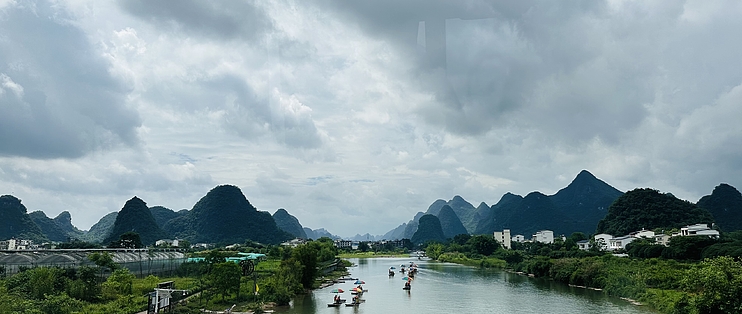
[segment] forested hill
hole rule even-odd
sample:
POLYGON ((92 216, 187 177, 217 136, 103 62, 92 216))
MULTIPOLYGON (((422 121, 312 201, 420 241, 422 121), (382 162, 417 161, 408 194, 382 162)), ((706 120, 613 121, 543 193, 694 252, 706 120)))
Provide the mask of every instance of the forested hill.
POLYGON ((445 238, 452 238, 457 235, 462 234, 468 234, 466 229, 452 208, 448 205, 444 205, 440 210, 437 216, 438 216, 445 238))
POLYGON ((707 210, 712 214, 716 223, 722 231, 728 232, 742 230, 742 194, 735 188, 727 184, 722 183, 714 189, 711 195, 707 195, 701 198, 696 205, 707 210))
POLYGON ((157 224, 145 202, 136 196, 127 201, 127 202, 118 214, 111 230, 107 237, 103 240, 103 244, 108 244, 112 242, 118 241, 121 235, 128 232, 135 232, 139 234, 142 244, 147 245, 151 245, 160 239, 170 238, 157 224))
POLYGON ((303 228, 298 219, 290 214, 284 208, 280 208, 273 214, 273 218, 277 226, 282 230, 291 234, 295 237, 305 239, 307 238, 307 235, 303 228))
POLYGON ((46 214, 42 211, 35 211, 28 214, 28 216, 41 230, 44 235, 51 241, 55 241, 62 242, 67 241, 68 236, 56 222, 52 219, 46 216, 46 214))
POLYGON ((256 210, 246 198, 238 187, 230 185, 220 185, 210 191, 193 206, 192 210, 188 211, 187 215, 170 220, 166 225, 166 229, 173 233, 176 237, 186 239, 194 243, 198 242, 215 243, 242 243, 246 240, 250 240, 265 243, 276 244, 294 238, 291 234, 279 229, 270 213, 256 210))
POLYGON ((28 215, 26 207, 22 204, 20 199, 10 195, 2 195, 0 198, 0 240, 6 240, 13 237, 25 239, 29 239, 40 242, 48 240, 41 230, 31 219, 28 215))
POLYGON ((150 211, 158 226, 164 229, 164 226, 171 220, 187 214, 187 210, 181 210, 177 212, 165 207, 161 206, 154 206, 149 208, 150 211))
POLYGON ((419 245, 429 241, 434 241, 442 243, 446 242, 446 238, 443 232, 440 221, 435 215, 430 214, 426 214, 421 216, 419 220, 419 224, 417 230, 411 238, 411 242, 417 245, 419 245))
POLYGON ((698 223, 712 224, 714 220, 709 211, 687 201, 678 199, 670 193, 664 194, 654 189, 644 188, 640 188, 627 192, 616 200, 609 208, 606 217, 598 223, 596 233, 606 233, 618 236, 627 234, 631 232, 641 230, 642 228, 650 230, 658 228, 672 229, 698 223))

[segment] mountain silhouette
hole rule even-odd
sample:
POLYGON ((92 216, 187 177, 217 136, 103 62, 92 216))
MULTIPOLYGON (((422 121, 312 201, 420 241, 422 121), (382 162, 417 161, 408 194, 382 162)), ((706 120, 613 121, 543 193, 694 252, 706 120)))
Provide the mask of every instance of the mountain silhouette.
POLYGON ((118 214, 111 230, 107 237, 103 240, 103 244, 108 244, 119 240, 119 237, 126 232, 135 232, 139 234, 142 244, 147 245, 153 245, 157 240, 169 238, 166 232, 161 229, 156 222, 145 202, 134 195, 132 199, 128 200, 118 214))
POLYGON ((12 238, 35 240, 33 241, 40 243, 48 240, 39 227, 32 220, 28 215, 26 207, 21 202, 21 200, 11 195, 2 195, 0 198, 0 240, 6 240, 12 238))
POLYGON ((716 223, 722 231, 729 232, 742 230, 742 194, 735 188, 727 184, 723 183, 715 187, 711 195, 703 196, 697 203, 698 206, 707 210, 712 214, 716 223))
POLYGON ((430 214, 426 214, 421 216, 419 220, 419 225, 417 229, 411 239, 411 242, 416 245, 424 244, 429 241, 434 241, 442 243, 446 243, 446 238, 443 232, 440 221, 435 215, 430 214))
POLYGON ((444 205, 440 210, 437 216, 439 219, 445 238, 452 238, 457 235, 462 234, 468 234, 467 230, 461 222, 456 214, 452 208, 448 205, 444 205))
POLYGON ((176 237, 186 239, 194 243, 200 242, 211 243, 243 243, 247 240, 271 244, 277 244, 292 238, 292 235, 279 229, 274 219, 269 213, 257 210, 246 198, 238 187, 231 185, 220 185, 211 190, 194 205, 192 209, 182 216, 172 219, 165 225, 165 229, 173 233, 176 237))
POLYGON ((51 218, 47 217, 43 211, 35 211, 28 214, 28 217, 40 228, 42 232, 49 240, 59 242, 63 242, 67 241, 68 236, 66 232, 51 218))
POLYGON ((280 229, 293 235, 294 237, 299 238, 306 239, 307 235, 302 226, 297 218, 291 215, 284 208, 280 208, 273 214, 273 218, 276 224, 280 229))

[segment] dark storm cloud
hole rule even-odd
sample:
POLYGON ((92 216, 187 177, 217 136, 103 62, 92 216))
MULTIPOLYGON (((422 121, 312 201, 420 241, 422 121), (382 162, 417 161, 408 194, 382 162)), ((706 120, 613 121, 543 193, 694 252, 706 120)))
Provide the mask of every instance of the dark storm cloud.
POLYGON ((372 37, 380 37, 394 44, 400 52, 409 56, 416 69, 416 80, 435 97, 435 101, 420 107, 419 114, 432 124, 445 127, 448 132, 467 135, 481 135, 491 130, 514 124, 542 129, 548 134, 579 141, 599 137, 613 142, 621 132, 636 127, 646 114, 642 105, 652 100, 653 92, 646 87, 648 76, 654 73, 626 64, 630 58, 642 58, 639 51, 631 50, 627 55, 611 54, 610 40, 625 42, 625 34, 614 34, 621 29, 604 29, 606 25, 619 24, 605 1, 546 2, 528 1, 509 2, 481 1, 452 2, 448 1, 386 1, 364 2, 328 1, 321 3, 357 25, 372 37), (422 21, 424 25, 424 42, 418 42, 418 26, 422 21), (511 120, 515 114, 526 114, 525 120, 511 120), (415 52, 416 46, 425 45, 424 52, 415 52))
POLYGON ((0 89, 0 154, 36 158, 79 157, 91 151, 108 147, 121 143, 133 145, 138 142, 136 130, 141 124, 138 114, 125 106, 123 100, 126 90, 108 74, 108 66, 87 40, 84 33, 64 20, 64 14, 45 2, 39 2, 25 7, 21 4, 10 4, 0 16, 0 89))
POLYGON ((131 14, 158 25, 176 30, 184 29, 184 31, 222 39, 241 39, 254 40, 266 31, 272 28, 272 23, 263 10, 255 6, 254 1, 229 1, 225 2, 207 1, 183 0, 149 1, 145 0, 122 0, 118 2, 122 8, 131 14))

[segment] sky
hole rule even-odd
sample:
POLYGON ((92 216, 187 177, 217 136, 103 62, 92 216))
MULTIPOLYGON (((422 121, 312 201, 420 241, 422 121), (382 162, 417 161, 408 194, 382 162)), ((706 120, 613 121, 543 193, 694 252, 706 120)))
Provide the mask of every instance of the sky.
POLYGON ((505 192, 525 195, 534 190, 550 195, 565 187, 583 168, 621 191, 647 186, 695 202, 722 182, 742 189, 742 9, 742 1, 516 1, 340 0, 290 1, 0 0, 0 193, 18 196, 29 211, 43 210, 50 217, 69 210, 75 226, 86 229, 136 195, 150 205, 187 210, 218 184, 236 184, 256 208, 272 213, 283 207, 307 228, 324 228, 336 235, 384 234, 436 201, 461 196, 476 206, 482 201, 493 206, 505 192))

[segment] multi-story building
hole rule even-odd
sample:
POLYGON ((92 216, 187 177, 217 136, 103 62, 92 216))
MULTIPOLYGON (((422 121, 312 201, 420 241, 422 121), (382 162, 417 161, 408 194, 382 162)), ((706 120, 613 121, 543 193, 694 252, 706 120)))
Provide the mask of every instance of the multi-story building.
POLYGON ((502 232, 498 231, 494 231, 494 236, 495 240, 499 242, 502 246, 504 248, 511 249, 511 239, 510 230, 505 228, 502 232))

